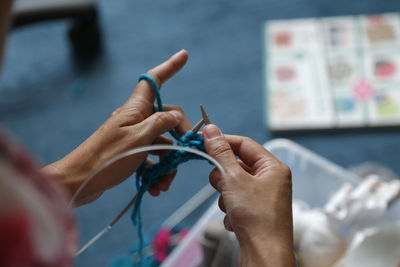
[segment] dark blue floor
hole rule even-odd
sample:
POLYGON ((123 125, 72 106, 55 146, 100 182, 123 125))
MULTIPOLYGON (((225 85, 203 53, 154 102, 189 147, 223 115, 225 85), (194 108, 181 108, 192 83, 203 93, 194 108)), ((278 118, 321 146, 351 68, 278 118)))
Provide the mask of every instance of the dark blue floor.
MULTIPOLYGON (((104 54, 89 72, 82 73, 75 68, 66 36, 67 22, 61 22, 40 24, 14 31, 9 36, 0 89, 0 123, 14 135, 44 164, 57 160, 73 149, 89 136, 132 92, 139 74, 160 63, 182 47, 189 51, 190 57, 186 67, 163 87, 164 102, 182 106, 191 121, 195 122, 200 119, 199 104, 203 104, 214 122, 227 133, 250 136, 261 144, 273 137, 264 126, 262 92, 262 22, 269 19, 341 15, 400 11, 400 0, 335 0, 272 0, 268 1, 252 0, 245 1, 219 0, 195 1, 171 0, 164 1, 146 0, 103 0, 98 2, 101 24, 104 40, 104 54), (77 88, 75 84, 82 84, 83 88, 77 88)), ((385 164, 400 174, 400 132, 380 130, 371 132, 343 132, 327 134, 313 133, 288 136, 289 138, 345 167, 368 161, 375 161, 385 164)), ((210 169, 205 162, 190 163, 182 168, 170 191, 157 199, 146 197, 144 203, 146 229, 165 218, 205 184, 210 169)), ((77 210, 82 232, 81 237, 85 241, 103 227, 131 196, 134 192, 132 180, 127 182, 104 196, 98 203, 77 210)), ((127 216, 117 227, 78 259, 76 266, 104 266, 114 256, 127 250, 137 235, 127 216)))

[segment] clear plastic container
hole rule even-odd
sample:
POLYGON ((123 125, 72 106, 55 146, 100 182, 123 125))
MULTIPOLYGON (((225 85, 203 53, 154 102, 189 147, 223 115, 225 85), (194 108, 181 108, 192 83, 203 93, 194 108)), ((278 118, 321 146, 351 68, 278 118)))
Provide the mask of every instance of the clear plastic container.
POLYGON ((312 207, 323 207, 332 194, 339 189, 344 182, 355 184, 359 183, 360 178, 352 173, 303 147, 287 139, 276 139, 264 144, 265 147, 276 157, 288 166, 289 166, 292 172, 293 194, 293 199, 303 200, 312 207))
MULTIPOLYGON (((293 190, 293 199, 303 200, 312 207, 323 207, 332 194, 339 189, 344 182, 355 184, 359 183, 360 178, 335 164, 297 144, 291 141, 284 139, 276 139, 263 144, 269 151, 282 162, 289 166, 292 172, 293 190)), ((202 259, 202 252, 199 243, 206 225, 212 220, 220 218, 222 220, 224 215, 219 209, 216 201, 210 207, 194 226, 189 234, 185 239, 171 254, 168 259, 164 262, 163 267, 178 267, 182 266, 189 267, 193 267, 198 266, 202 259)))

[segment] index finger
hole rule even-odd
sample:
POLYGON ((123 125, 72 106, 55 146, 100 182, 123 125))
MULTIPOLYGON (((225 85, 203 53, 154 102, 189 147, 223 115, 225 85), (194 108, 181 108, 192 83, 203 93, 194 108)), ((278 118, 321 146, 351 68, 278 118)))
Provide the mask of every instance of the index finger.
MULTIPOLYGON (((181 69, 185 64, 188 58, 188 54, 186 50, 181 50, 175 54, 163 63, 148 71, 147 74, 151 76, 156 82, 160 90, 162 84, 165 82, 181 69)), ((143 98, 152 104, 154 102, 155 96, 153 89, 148 81, 142 79, 137 85, 133 93, 128 101, 132 99, 139 98, 143 98)))
POLYGON ((183 114, 183 117, 180 123, 175 129, 175 130, 179 136, 183 136, 186 132, 192 128, 192 126, 190 122, 186 116, 185 113, 182 108, 172 105, 165 104, 163 105, 164 111, 166 111, 177 110, 183 114))
POLYGON ((277 159, 266 149, 261 145, 256 142, 250 138, 241 136, 231 135, 224 135, 230 145, 235 155, 237 155, 247 166, 252 167, 256 164, 262 164, 268 161, 277 161, 277 159))

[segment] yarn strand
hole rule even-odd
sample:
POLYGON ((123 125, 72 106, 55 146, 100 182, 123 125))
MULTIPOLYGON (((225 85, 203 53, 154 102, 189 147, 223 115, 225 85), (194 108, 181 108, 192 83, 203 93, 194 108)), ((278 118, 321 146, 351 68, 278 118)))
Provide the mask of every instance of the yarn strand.
MULTIPOLYGON (((136 181, 137 197, 131 216, 133 224, 137 226, 139 241, 139 255, 142 262, 143 257, 142 252, 145 245, 144 236, 142 226, 141 207, 142 199, 146 191, 159 181, 160 177, 172 173, 181 164, 190 160, 206 160, 203 157, 183 150, 175 150, 170 152, 161 159, 160 162, 150 167, 146 168, 147 157, 136 172, 136 181)), ((178 146, 186 147, 202 151, 202 152, 207 153, 204 145, 203 136, 193 132, 190 130, 181 137, 172 129, 169 133, 176 139, 178 146)), ((158 112, 163 112, 164 110, 162 104, 161 96, 157 84, 153 78, 147 74, 142 74, 139 78, 139 82, 144 79, 149 82, 155 94, 158 107, 158 112)), ((157 111, 153 105, 153 111, 157 111)))

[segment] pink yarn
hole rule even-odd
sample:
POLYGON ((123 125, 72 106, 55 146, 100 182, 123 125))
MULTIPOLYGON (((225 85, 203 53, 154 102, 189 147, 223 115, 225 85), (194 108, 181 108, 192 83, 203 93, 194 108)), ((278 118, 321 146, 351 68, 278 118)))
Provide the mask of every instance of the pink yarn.
POLYGON ((168 250, 171 234, 170 230, 165 228, 161 228, 157 233, 154 238, 153 241, 153 246, 155 250, 155 253, 154 258, 159 262, 161 262, 165 261, 168 256, 168 250))

